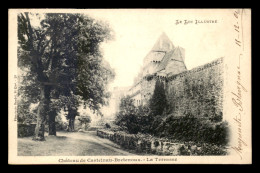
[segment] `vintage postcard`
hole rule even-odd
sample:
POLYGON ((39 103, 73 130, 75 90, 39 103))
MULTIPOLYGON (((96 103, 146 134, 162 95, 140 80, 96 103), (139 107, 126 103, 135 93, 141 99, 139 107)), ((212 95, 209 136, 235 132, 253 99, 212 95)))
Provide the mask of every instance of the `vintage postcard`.
POLYGON ((251 9, 9 9, 8 24, 8 151, 8 164, 248 164, 252 164, 251 93, 251 9))

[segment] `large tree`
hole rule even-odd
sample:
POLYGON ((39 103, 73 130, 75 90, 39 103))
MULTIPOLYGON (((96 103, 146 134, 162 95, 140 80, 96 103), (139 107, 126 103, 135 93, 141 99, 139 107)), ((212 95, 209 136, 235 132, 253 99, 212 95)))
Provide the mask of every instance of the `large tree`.
MULTIPOLYGON (((55 128, 55 120, 56 112, 49 108, 53 99, 60 99, 60 96, 70 97, 78 94, 91 109, 98 112, 102 105, 106 104, 106 99, 109 95, 106 89, 106 85, 115 75, 108 64, 104 62, 100 48, 100 44, 106 40, 111 38, 111 32, 109 26, 105 23, 93 19, 87 16, 80 14, 55 14, 53 13, 41 15, 28 13, 20 13, 18 16, 18 39, 19 43, 18 50, 18 64, 21 69, 27 69, 27 76, 32 76, 32 80, 26 87, 34 86, 38 92, 34 93, 38 96, 39 104, 37 114, 37 122, 34 140, 44 140, 44 128, 47 117, 49 121, 49 128, 55 128), (31 24, 33 20, 39 18, 40 24, 36 26, 31 24)), ((49 135, 56 135, 56 130, 49 130, 49 135)))

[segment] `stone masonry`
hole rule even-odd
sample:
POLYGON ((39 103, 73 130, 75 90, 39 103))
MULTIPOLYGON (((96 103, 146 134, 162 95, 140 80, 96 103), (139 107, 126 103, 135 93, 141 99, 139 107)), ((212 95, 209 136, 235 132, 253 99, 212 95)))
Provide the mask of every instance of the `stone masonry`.
POLYGON ((144 59, 144 64, 141 72, 139 72, 138 79, 135 79, 135 84, 128 90, 127 94, 131 96, 135 100, 136 106, 147 104, 149 100, 152 96, 154 91, 156 80, 160 79, 165 84, 165 88, 168 104, 168 114, 172 114, 175 116, 183 116, 189 114, 204 117, 210 117, 216 115, 222 115, 223 99, 223 58, 219 58, 214 61, 187 71, 184 61, 185 57, 184 49, 180 47, 175 47, 164 32, 159 38, 152 49, 144 59))

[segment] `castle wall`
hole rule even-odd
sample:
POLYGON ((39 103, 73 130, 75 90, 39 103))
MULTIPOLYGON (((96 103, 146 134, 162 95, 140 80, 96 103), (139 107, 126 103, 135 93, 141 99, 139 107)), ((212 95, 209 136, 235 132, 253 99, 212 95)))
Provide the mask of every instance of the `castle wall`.
POLYGON ((143 70, 143 76, 144 76, 155 73, 156 71, 157 73, 157 68, 158 68, 160 64, 159 60, 158 62, 151 62, 147 65, 146 66, 143 70))
POLYGON ((165 71, 168 75, 170 73, 177 74, 178 74, 184 71, 186 71, 186 68, 183 62, 181 62, 172 60, 170 61, 169 61, 165 69, 165 71))
POLYGON ((212 62, 185 72, 175 75, 169 74, 167 78, 166 89, 166 93, 167 99, 169 106, 169 112, 176 116, 182 116, 186 113, 190 113, 197 116, 210 117, 216 114, 220 115, 222 114, 223 86, 223 57, 212 62))
POLYGON ((142 103, 143 105, 147 104, 150 99, 151 98, 155 88, 155 82, 156 84, 155 76, 152 75, 150 76, 149 77, 142 80, 141 87, 141 97, 142 103))
POLYGON ((141 93, 139 92, 140 93, 135 93, 137 94, 133 96, 132 99, 134 99, 134 105, 137 107, 141 105, 141 93))
POLYGON ((164 86, 166 87, 165 80, 167 79, 164 77, 153 75, 151 75, 147 77, 142 80, 141 89, 141 96, 142 104, 144 105, 148 103, 152 96, 153 95, 156 83, 156 80, 160 79, 160 80, 164 82, 164 86))
POLYGON ((140 106, 141 104, 141 82, 139 82, 136 84, 130 89, 129 90, 127 94, 127 95, 131 96, 131 97, 134 101, 135 106, 140 106))

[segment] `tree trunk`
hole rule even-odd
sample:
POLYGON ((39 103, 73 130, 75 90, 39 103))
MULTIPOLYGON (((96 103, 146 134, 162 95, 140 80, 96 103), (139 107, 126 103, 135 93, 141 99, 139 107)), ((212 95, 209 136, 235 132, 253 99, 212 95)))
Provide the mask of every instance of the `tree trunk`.
POLYGON ((71 119, 69 119, 69 123, 67 131, 70 132, 71 132, 71 119))
POLYGON ((49 115, 49 135, 53 135, 56 136, 56 128, 55 119, 56 115, 55 112, 50 112, 49 115))
POLYGON ((75 131, 74 127, 75 121, 75 116, 72 120, 72 131, 75 131))
POLYGON ((45 86, 43 86, 40 88, 41 92, 40 97, 40 101, 37 112, 37 123, 35 129, 35 134, 33 140, 37 140, 41 141, 45 140, 44 137, 45 128, 46 116, 49 109, 50 97, 50 91, 49 87, 45 86))
POLYGON ((69 132, 73 132, 74 131, 74 127, 75 117, 71 117, 69 120, 69 125, 68 130, 69 132))

